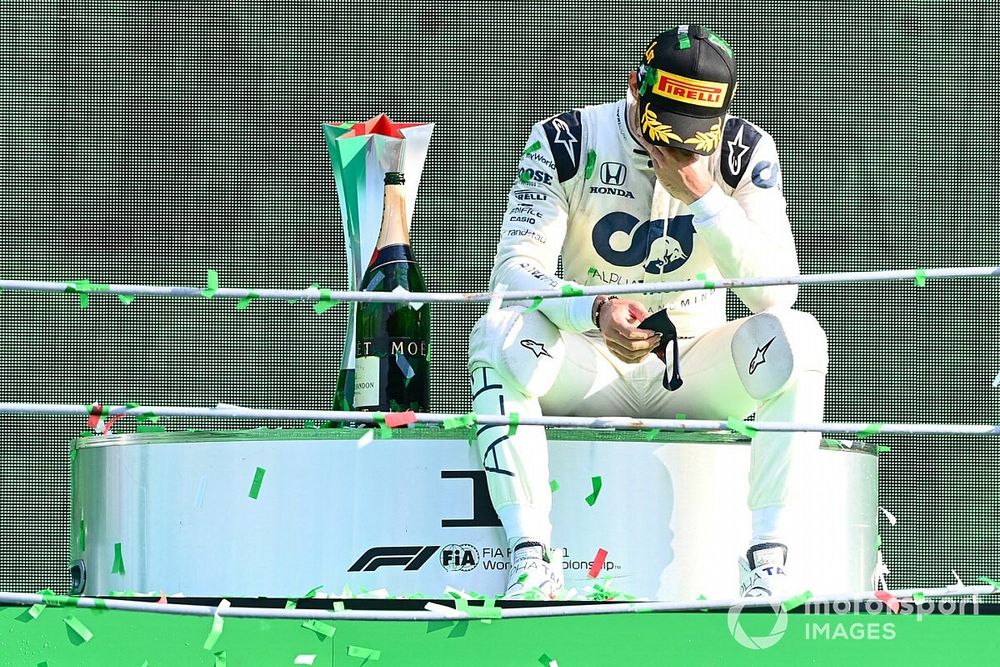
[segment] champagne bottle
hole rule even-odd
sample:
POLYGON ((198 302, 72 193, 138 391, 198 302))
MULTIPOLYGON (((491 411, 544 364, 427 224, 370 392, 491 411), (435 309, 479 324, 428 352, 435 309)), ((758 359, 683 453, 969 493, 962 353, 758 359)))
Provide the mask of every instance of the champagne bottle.
MULTIPOLYGON (((409 303, 362 302, 358 306, 356 336, 356 358, 353 399, 355 409, 366 411, 403 411, 409 409, 424 412, 429 410, 430 305, 425 303, 416 308, 409 303)), ((403 173, 388 172, 385 177, 385 190, 382 226, 372 258, 361 282, 361 291, 391 292, 401 287, 413 293, 426 292, 424 280, 411 248, 406 213, 403 173)))

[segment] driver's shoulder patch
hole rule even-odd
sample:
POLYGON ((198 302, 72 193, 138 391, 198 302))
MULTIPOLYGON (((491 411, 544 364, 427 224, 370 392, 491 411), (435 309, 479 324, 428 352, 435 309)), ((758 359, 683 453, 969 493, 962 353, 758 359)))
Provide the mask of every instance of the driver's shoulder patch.
POLYGON ((751 157, 762 136, 760 131, 752 124, 742 119, 735 117, 730 117, 727 121, 723 134, 720 161, 720 171, 725 183, 734 189, 738 187, 751 162, 751 157))
POLYGON ((573 110, 548 119, 542 124, 556 167, 559 182, 565 182, 575 176, 580 167, 582 136, 582 126, 580 110, 573 110))

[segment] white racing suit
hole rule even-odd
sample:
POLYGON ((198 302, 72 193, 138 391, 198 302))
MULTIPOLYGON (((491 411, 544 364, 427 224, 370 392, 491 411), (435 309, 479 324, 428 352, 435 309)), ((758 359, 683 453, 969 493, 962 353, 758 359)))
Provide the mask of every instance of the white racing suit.
MULTIPOLYGON (((627 285, 632 283, 799 274, 797 257, 787 215, 776 148, 769 134, 734 115, 727 117, 720 147, 708 159, 716 186, 688 207, 657 184, 650 161, 626 123, 630 99, 562 113, 534 126, 519 164, 519 177, 510 192, 490 286, 514 290, 559 288, 563 285, 627 285), (555 276, 561 255, 565 280, 555 276)), ((534 311, 524 303, 489 312, 475 324, 470 337, 470 369, 475 413, 484 414, 673 417, 680 412, 692 419, 744 418, 754 412, 760 421, 821 421, 827 357, 825 334, 812 316, 791 309, 798 293, 795 285, 735 290, 754 315, 726 323, 724 289, 622 296, 645 304, 651 313, 666 307, 678 330, 683 387, 670 393, 661 386, 665 364, 652 354, 636 365, 620 361, 609 352, 592 320, 593 296, 546 300, 534 311)), ((544 429, 520 425, 513 434, 505 427, 479 427, 477 438, 493 502, 511 543, 524 536, 551 544, 548 455, 544 429)), ((818 446, 819 434, 761 432, 753 438, 748 504, 753 514, 753 543, 781 540, 787 530, 781 509, 789 503, 797 469, 818 446)))

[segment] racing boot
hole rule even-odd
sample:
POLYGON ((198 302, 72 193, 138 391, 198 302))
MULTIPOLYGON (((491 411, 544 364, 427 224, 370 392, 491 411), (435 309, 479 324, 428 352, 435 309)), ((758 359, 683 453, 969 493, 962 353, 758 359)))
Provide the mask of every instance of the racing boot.
POLYGON ((564 580, 561 554, 547 548, 539 542, 521 542, 515 547, 511 557, 511 567, 504 599, 517 600, 554 600, 563 587, 564 580))
POLYGON ((790 594, 789 580, 785 572, 785 565, 787 558, 787 547, 779 543, 770 542, 752 546, 747 552, 746 558, 739 558, 741 577, 740 592, 742 597, 786 596, 790 594))

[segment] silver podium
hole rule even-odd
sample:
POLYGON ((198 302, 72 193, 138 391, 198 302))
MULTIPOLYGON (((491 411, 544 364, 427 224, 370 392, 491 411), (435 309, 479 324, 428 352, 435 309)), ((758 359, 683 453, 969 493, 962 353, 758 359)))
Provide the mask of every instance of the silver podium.
MULTIPOLYGON (((86 437, 73 441, 72 555, 78 592, 93 596, 128 591, 160 595, 297 597, 320 585, 328 595, 350 592, 441 597, 447 586, 491 596, 502 593, 506 580, 507 555, 503 534, 489 500, 484 473, 464 432, 430 428, 395 429, 392 439, 366 437, 367 429, 273 429, 136 434, 86 437)), ((735 597, 738 593, 737 557, 746 550, 751 520, 746 505, 750 443, 731 435, 667 433, 647 442, 634 432, 550 429, 551 477, 556 483, 553 512, 554 544, 563 548, 567 586, 585 598, 590 585, 656 601, 735 597), (595 579, 590 571, 599 548, 608 553, 595 579), (593 477, 601 477, 601 490, 592 506, 584 500, 593 493, 593 477)), ((809 492, 796 507, 799 542, 790 544, 790 566, 802 588, 817 594, 869 590, 876 557, 877 458, 874 446, 826 439, 813 458, 811 477, 802 483, 809 492)))

